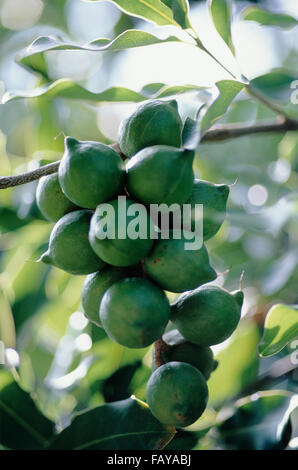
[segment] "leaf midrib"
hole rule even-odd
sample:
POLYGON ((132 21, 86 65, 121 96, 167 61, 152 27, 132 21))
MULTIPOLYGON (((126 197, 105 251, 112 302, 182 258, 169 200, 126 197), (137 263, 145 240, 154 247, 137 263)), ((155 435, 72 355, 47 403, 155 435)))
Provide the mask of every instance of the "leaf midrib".
POLYGON ((154 11, 164 18, 169 21, 173 24, 177 26, 179 26, 179 25, 173 18, 169 17, 153 6, 148 3, 144 0, 138 0, 138 1, 154 11))
POLYGON ((102 442, 111 440, 124 437, 138 436, 143 435, 148 435, 153 434, 151 435, 157 434, 162 436, 164 435, 168 435, 167 431, 162 432, 156 431, 133 431, 135 432, 127 433, 122 433, 116 434, 93 440, 94 441, 89 441, 81 445, 75 447, 71 450, 81 450, 92 445, 101 443, 102 442))
POLYGON ((0 408, 1 408, 13 418, 26 430, 43 446, 44 448, 47 442, 41 434, 40 434, 32 427, 18 415, 1 400, 0 401, 0 408))

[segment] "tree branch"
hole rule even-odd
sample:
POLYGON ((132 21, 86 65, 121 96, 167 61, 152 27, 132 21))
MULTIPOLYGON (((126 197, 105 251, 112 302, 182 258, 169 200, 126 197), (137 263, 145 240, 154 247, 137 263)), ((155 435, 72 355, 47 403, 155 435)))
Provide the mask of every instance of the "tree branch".
MULTIPOLYGON (((49 175, 57 172, 59 167, 60 161, 57 161, 52 163, 44 165, 41 167, 23 174, 18 175, 14 176, 10 176, 0 177, 0 189, 4 189, 17 186, 31 182, 37 180, 43 176, 49 175)), ((117 143, 109 145, 121 156, 122 160, 126 158, 122 153, 118 144, 117 143)))
POLYGON ((298 131, 298 121, 290 120, 286 119, 283 117, 279 117, 275 120, 264 121, 254 125, 249 126, 245 124, 231 124, 219 125, 214 128, 209 130, 204 136, 201 143, 214 142, 222 141, 230 139, 254 134, 277 133, 291 131, 298 131))
MULTIPOLYGON (((290 131, 298 131, 298 121, 290 120, 280 115, 276 120, 264 121, 251 126, 244 124, 231 124, 219 125, 209 130, 202 138, 201 143, 217 142, 240 137, 255 134, 278 133, 290 131)), ((60 162, 59 161, 51 163, 29 172, 20 175, 0 177, 0 189, 4 189, 28 183, 50 174, 57 172, 59 167, 60 162)), ((118 143, 110 146, 115 149, 120 155, 122 158, 126 158, 121 154, 118 143)))
POLYGON ((43 166, 34 170, 30 171, 26 173, 14 176, 6 176, 0 178, 0 189, 4 189, 28 183, 38 179, 43 176, 52 174, 57 172, 59 167, 60 161, 58 161, 43 166))

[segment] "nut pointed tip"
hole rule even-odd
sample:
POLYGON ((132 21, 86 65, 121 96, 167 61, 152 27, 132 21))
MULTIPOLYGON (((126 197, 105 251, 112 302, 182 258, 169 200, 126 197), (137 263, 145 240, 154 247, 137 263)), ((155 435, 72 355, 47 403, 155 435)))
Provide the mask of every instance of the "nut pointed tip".
POLYGON ((240 308, 241 310, 243 303, 244 299, 244 295, 242 290, 238 290, 236 291, 232 294, 233 296, 240 308))
POLYGON ((223 196, 227 199, 229 195, 230 191, 230 189, 228 185, 222 184, 220 185, 218 185, 218 189, 223 196))
POLYGON ((74 137, 66 136, 65 139, 65 147, 70 148, 71 148, 79 144, 79 141, 73 138, 74 137))
POLYGON ((169 101, 168 100, 168 104, 174 108, 176 111, 178 108, 178 104, 176 100, 174 99, 169 101))
POLYGON ((45 253, 41 255, 41 257, 36 261, 38 262, 42 262, 46 264, 53 264, 51 257, 49 253, 49 251, 46 251, 45 253))

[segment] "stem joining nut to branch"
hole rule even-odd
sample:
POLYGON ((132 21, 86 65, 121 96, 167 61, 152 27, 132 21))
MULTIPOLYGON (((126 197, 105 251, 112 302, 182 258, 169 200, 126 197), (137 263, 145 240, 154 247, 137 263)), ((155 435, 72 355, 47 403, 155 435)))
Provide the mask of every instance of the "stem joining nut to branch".
POLYGON ((154 364, 156 368, 160 367, 160 366, 165 364, 165 362, 163 358, 163 355, 166 351, 168 349, 168 345, 164 342, 162 338, 161 338, 154 342, 154 364))
MULTIPOLYGON (((244 124, 231 124, 219 125, 208 131, 202 138, 201 143, 209 143, 222 141, 230 139, 254 134, 277 133, 291 131, 298 131, 298 122, 280 115, 277 119, 268 121, 261 122, 251 126, 244 124)), ((59 161, 42 166, 39 168, 20 175, 0 177, 0 189, 4 189, 28 183, 36 180, 46 175, 49 175, 58 171, 60 162, 59 161)), ((123 159, 125 158, 121 152, 118 144, 113 144, 110 146, 117 151, 123 159)))

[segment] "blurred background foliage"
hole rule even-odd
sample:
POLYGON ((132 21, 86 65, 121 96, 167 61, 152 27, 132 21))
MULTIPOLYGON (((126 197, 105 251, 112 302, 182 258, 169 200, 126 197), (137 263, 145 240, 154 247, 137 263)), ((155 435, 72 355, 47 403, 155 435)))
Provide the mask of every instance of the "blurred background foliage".
MULTIPOLYGON (((260 381, 291 352, 290 346, 274 357, 259 359, 257 349, 265 314, 274 303, 298 304, 298 269, 298 144, 297 133, 250 136, 224 142, 201 145, 197 152, 195 166, 198 178, 231 185, 227 219, 220 231, 208 244, 213 264, 219 274, 217 282, 231 290, 237 289, 242 271, 245 300, 241 325, 230 341, 214 348, 219 360, 218 368, 209 381, 211 400, 204 416, 187 430, 178 432, 168 449, 242 448, 246 439, 236 439, 233 430, 241 425, 258 424, 263 417, 266 401, 268 436, 263 433, 247 437, 246 442, 256 439, 256 445, 272 448, 272 427, 284 409, 285 396, 273 403, 268 396, 259 396, 257 404, 247 406, 244 420, 241 405, 233 401, 248 392, 257 392, 260 381), (238 412, 214 432, 214 424, 234 404, 238 412)), ((36 262, 47 243, 51 225, 43 220, 34 201, 36 183, 0 191, 0 333, 6 347, 11 348, 9 362, 18 366, 17 371, 23 389, 35 392, 39 407, 47 417, 55 420, 59 430, 69 423, 73 412, 95 405, 126 398, 133 394, 144 400, 146 382, 150 374, 151 350, 128 350, 110 341, 102 330, 90 325, 81 313, 80 296, 83 277, 76 277, 36 262)), ((28 101, 14 101, 0 106, 0 175, 20 173, 46 162, 59 159, 63 150, 63 133, 83 140, 116 141, 119 122, 136 107, 130 104, 104 104, 97 106, 80 101, 41 98, 28 101)), ((38 36, 54 34, 80 44, 101 37, 113 38, 126 29, 135 27, 156 33, 156 28, 140 20, 121 14, 115 6, 106 2, 85 3, 80 0, 0 0, 0 94, 7 90, 30 89, 41 84, 41 79, 14 62, 16 54, 38 36)), ((187 46, 174 43, 116 53, 101 53, 58 51, 46 53, 47 72, 52 80, 67 76, 93 91, 100 91, 112 85, 127 86, 136 90, 150 82, 164 82, 171 85, 190 83, 209 85, 227 76, 218 66, 202 53, 187 46)), ((294 75, 298 56, 298 30, 287 31, 242 21, 239 14, 246 5, 256 3, 297 16, 297 1, 271 1, 236 2, 237 12, 232 34, 242 72, 251 79, 278 67, 294 75)), ((257 120, 273 117, 273 113, 242 93, 221 121, 253 123, 257 120)), ((192 1, 192 23, 219 54, 230 60, 208 19, 205 2, 192 1)), ((207 97, 203 91, 177 97, 182 116, 193 115, 207 97)), ((263 381, 262 390, 281 389, 296 393, 298 374, 295 370, 274 381, 263 381)), ((0 386, 6 383, 8 372, 0 369, 0 386)), ((281 105, 286 107, 290 104, 278 95, 281 105)), ((298 437, 289 443, 294 449, 298 437)), ((292 110, 298 116, 297 104, 292 110)), ((164 27, 165 34, 172 30, 164 27)))

